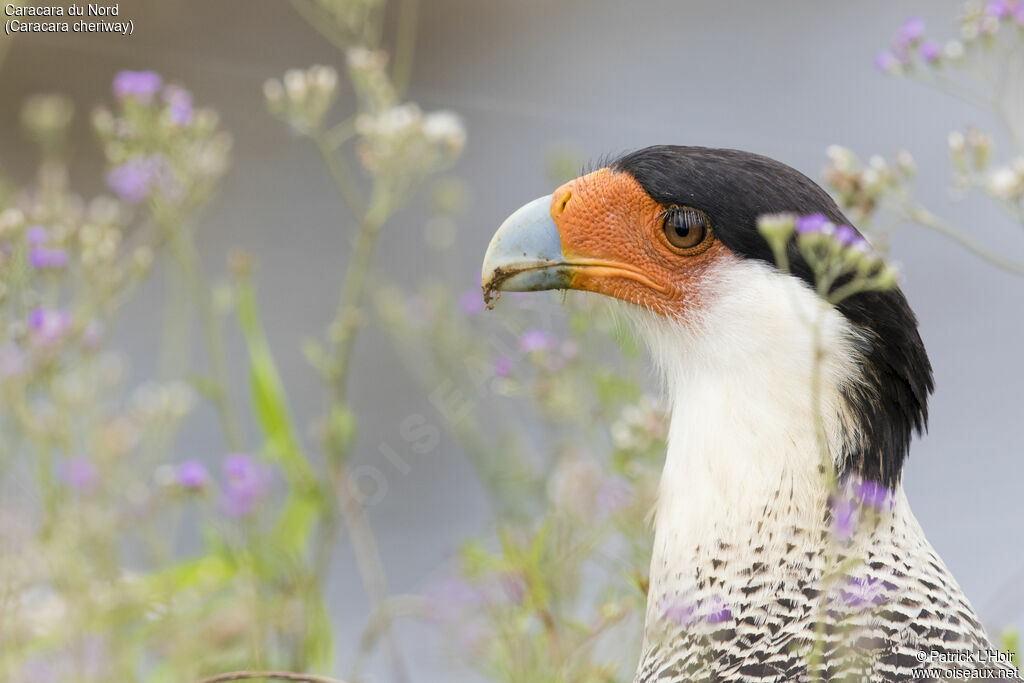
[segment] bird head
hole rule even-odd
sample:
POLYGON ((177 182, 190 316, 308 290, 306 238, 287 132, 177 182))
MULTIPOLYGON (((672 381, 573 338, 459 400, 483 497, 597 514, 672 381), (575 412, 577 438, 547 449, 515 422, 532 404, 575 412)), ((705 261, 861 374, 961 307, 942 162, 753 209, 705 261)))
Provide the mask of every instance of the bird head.
MULTIPOLYGON (((771 159, 742 151, 678 146, 654 146, 630 153, 599 169, 575 179, 514 212, 498 229, 486 252, 481 276, 485 297, 489 302, 495 292, 571 289, 593 292, 626 302, 657 345, 677 347, 672 352, 698 359, 695 372, 725 363, 749 372, 752 382, 768 352, 808 336, 793 316, 777 314, 786 306, 805 306, 810 299, 818 303, 813 270, 792 242, 787 248, 789 266, 784 272, 776 267, 773 250, 757 228, 758 217, 772 213, 823 214, 836 225, 849 223, 827 193, 800 172, 771 159)), ((840 474, 852 473, 894 487, 898 482, 913 431, 925 429, 932 374, 914 316, 899 288, 858 293, 831 307, 824 321, 833 331, 824 338, 836 346, 835 383, 843 404, 835 409, 845 415, 845 435, 834 457, 840 474)), ((784 361, 775 372, 786 372, 784 361)))

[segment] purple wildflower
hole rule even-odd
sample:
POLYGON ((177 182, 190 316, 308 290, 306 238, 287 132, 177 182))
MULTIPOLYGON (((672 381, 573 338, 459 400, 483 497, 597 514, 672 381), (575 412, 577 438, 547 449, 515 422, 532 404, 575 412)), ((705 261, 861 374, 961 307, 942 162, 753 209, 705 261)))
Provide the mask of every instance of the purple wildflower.
POLYGON ((47 231, 42 225, 32 225, 26 232, 26 240, 30 245, 37 246, 43 244, 47 239, 47 231))
POLYGON ((678 600, 670 603, 662 610, 664 618, 677 625, 685 627, 689 627, 696 621, 695 616, 696 607, 693 602, 685 600, 678 600))
POLYGON ((986 6, 986 13, 989 15, 1001 20, 1009 16, 1012 10, 1010 3, 1005 0, 991 0, 986 6))
POLYGON ((919 51, 922 58, 927 62, 934 62, 938 60, 941 55, 941 48, 935 41, 927 40, 920 45, 919 51))
POLYGON ((113 83, 113 92, 119 99, 133 98, 143 104, 149 104, 162 85, 162 80, 158 73, 151 71, 132 71, 126 70, 118 73, 115 77, 113 83))
POLYGON ((923 20, 918 17, 912 17, 905 22, 898 33, 896 41, 898 45, 905 45, 917 42, 922 39, 924 35, 925 27, 923 20))
POLYGON ((605 512, 612 512, 629 506, 634 501, 634 493, 632 485, 621 477, 615 476, 606 480, 596 494, 596 501, 599 508, 605 512))
POLYGON ((485 306, 480 291, 476 289, 469 289, 462 292, 459 297, 458 302, 459 307, 462 312, 467 315, 474 315, 482 312, 485 306))
POLYGON ((796 222, 796 232, 802 234, 827 232, 827 227, 830 223, 827 217, 822 212, 799 217, 796 222))
POLYGON ((193 101, 191 93, 187 90, 179 86, 170 85, 163 89, 162 97, 164 101, 168 106, 168 110, 171 121, 178 126, 184 126, 191 122, 193 115, 193 101))
POLYGON ((551 345, 551 338, 544 330, 532 329, 523 334, 520 338, 519 343, 520 349, 525 353, 547 350, 551 345))
POLYGON ((68 262, 68 255, 66 251, 62 249, 53 249, 37 246, 30 251, 28 259, 31 266, 38 269, 57 268, 62 268, 66 266, 68 262))
POLYGON ((847 225, 841 225, 836 227, 834 235, 836 241, 845 246, 852 246, 863 239, 853 228, 847 225))
POLYGON ((886 584, 876 577, 848 577, 844 588, 840 588, 840 594, 845 603, 849 606, 854 607, 883 604, 886 600, 886 584))
POLYGON ((493 363, 493 369, 496 376, 501 377, 505 377, 510 374, 513 368, 513 363, 511 359, 503 356, 498 356, 493 363))
POLYGON ((868 505, 880 510, 886 508, 891 509, 894 503, 894 500, 889 490, 883 485, 877 482, 869 480, 864 480, 855 484, 853 488, 853 494, 855 499, 864 505, 868 505))
POLYGON ((1016 22, 1024 27, 1024 2, 1018 2, 1013 9, 1013 15, 1016 22))
POLYGON ((178 465, 176 472, 176 478, 179 485, 183 488, 190 490, 198 490, 204 488, 207 484, 209 480, 209 474, 204 464, 197 460, 190 460, 178 465))
POLYGON ((850 538, 856 530, 858 519, 858 512, 857 508, 852 501, 845 497, 841 497, 833 501, 832 508, 832 528, 833 533, 837 539, 844 541, 850 538))
POLYGON ((87 493, 95 489, 99 479, 99 472, 93 463, 84 457, 76 457, 64 463, 61 472, 61 477, 66 484, 77 491, 87 493))
POLYGON ((223 496, 223 506, 227 515, 233 517, 243 517, 252 514, 261 498, 268 492, 271 474, 269 468, 254 461, 250 456, 243 454, 230 454, 225 459, 223 468, 226 479, 223 496))
POLYGON ((898 64, 898 59, 890 52, 884 51, 878 53, 875 58, 874 63, 875 67, 880 71, 884 73, 888 73, 894 69, 898 64))
POLYGON ((721 597, 716 595, 704 601, 703 610, 707 622, 711 624, 719 624, 732 618, 731 611, 726 603, 721 597))
POLYGON ((107 183, 111 190, 122 199, 130 203, 138 203, 146 199, 150 194, 154 178, 154 167, 149 159, 141 158, 133 158, 110 170, 107 176, 107 183))
POLYGON ((33 332, 37 340, 45 344, 55 341, 65 334, 71 326, 71 315, 65 311, 37 308, 28 315, 28 325, 33 332))

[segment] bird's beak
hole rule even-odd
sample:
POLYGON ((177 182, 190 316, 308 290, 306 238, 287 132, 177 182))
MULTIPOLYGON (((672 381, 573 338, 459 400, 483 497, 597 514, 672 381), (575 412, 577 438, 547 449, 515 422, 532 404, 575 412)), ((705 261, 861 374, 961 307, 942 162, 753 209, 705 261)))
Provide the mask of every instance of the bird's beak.
POLYGON ((551 215, 552 195, 547 195, 528 203, 516 211, 503 222, 493 237, 485 254, 481 274, 485 300, 489 302, 496 291, 533 291, 570 288, 572 280, 571 266, 564 257, 559 229, 551 215))

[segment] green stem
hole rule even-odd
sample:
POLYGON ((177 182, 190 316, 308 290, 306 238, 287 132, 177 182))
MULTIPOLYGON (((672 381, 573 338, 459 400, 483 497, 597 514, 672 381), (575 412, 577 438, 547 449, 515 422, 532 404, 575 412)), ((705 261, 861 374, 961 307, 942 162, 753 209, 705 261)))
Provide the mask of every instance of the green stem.
POLYGON ((343 52, 349 48, 349 41, 334 30, 336 22, 330 17, 305 0, 290 0, 291 5, 304 20, 327 40, 339 50, 343 52))
POLYGON ((944 221, 920 205, 910 204, 902 208, 907 220, 918 224, 944 236, 1000 269, 1015 275, 1024 277, 1024 263, 1010 259, 982 244, 955 227, 944 221))
POLYGON ((191 235, 185 227, 168 226, 172 249, 190 287, 195 304, 199 312, 201 324, 204 331, 214 388, 211 396, 224 432, 226 443, 231 450, 242 450, 243 444, 241 430, 233 408, 228 387, 228 377, 223 330, 214 307, 210 289, 201 270, 198 253, 191 235))
POLYGON ((364 211, 364 202, 361 196, 353 174, 347 163, 336 151, 338 145, 334 142, 338 134, 336 128, 327 133, 317 132, 311 136, 317 148, 335 183, 344 203, 351 213, 355 215, 361 215, 364 211))
POLYGON ((400 100, 404 94, 411 79, 417 34, 419 6, 419 0, 402 0, 398 21, 394 61, 393 78, 394 88, 400 100))

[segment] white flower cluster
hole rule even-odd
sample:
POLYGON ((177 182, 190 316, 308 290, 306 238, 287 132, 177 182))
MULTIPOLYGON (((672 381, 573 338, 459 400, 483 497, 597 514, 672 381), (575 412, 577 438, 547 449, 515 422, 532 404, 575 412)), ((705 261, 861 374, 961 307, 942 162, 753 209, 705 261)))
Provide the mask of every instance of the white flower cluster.
POLYGON ((327 112, 335 101, 337 86, 337 72, 332 67, 316 65, 305 70, 293 69, 286 72, 282 80, 270 79, 264 83, 264 93, 269 110, 275 115, 287 122, 300 132, 309 133, 319 129, 327 112))
POLYGON ((611 436, 615 448, 622 451, 632 451, 645 452, 660 445, 667 438, 668 424, 668 416, 655 398, 649 395, 643 395, 636 404, 625 406, 620 416, 611 426, 611 436))
POLYGON ((361 113, 374 115, 397 105, 397 95, 387 72, 388 56, 386 52, 358 47, 350 49, 346 52, 346 61, 350 77, 358 99, 358 106, 361 113))
POLYGON ((827 150, 827 163, 822 173, 824 180, 833 191, 842 207, 857 213, 856 219, 864 220, 876 210, 883 195, 897 188, 913 178, 916 173, 916 165, 909 152, 899 151, 891 162, 878 155, 872 156, 865 166, 852 150, 838 145, 832 145, 827 150))
POLYGON ((457 158, 465 145, 466 135, 461 119, 454 113, 447 111, 440 111, 424 114, 416 104, 408 103, 392 107, 377 114, 361 114, 356 121, 356 129, 360 137, 359 152, 362 163, 371 172, 377 174, 383 173, 401 177, 415 177, 445 167, 457 158))
POLYGON ((1024 157, 1018 157, 1008 165, 992 169, 987 176, 986 189, 991 196, 1003 200, 1019 200, 1024 197, 1024 157))

